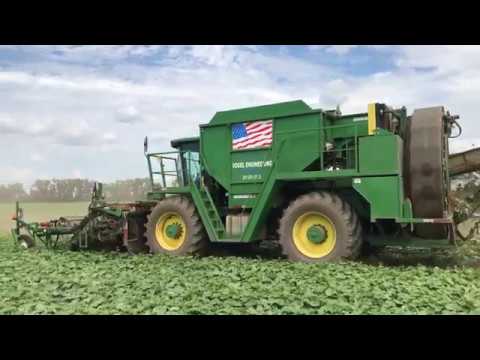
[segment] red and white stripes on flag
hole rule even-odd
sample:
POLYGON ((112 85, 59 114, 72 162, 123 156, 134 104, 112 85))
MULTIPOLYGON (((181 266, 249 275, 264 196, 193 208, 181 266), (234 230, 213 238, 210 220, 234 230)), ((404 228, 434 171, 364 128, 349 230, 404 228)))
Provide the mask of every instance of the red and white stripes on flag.
POLYGON ((232 128, 232 144, 233 150, 238 150, 268 147, 272 145, 272 130, 273 120, 268 120, 266 121, 259 121, 236 124, 232 128))

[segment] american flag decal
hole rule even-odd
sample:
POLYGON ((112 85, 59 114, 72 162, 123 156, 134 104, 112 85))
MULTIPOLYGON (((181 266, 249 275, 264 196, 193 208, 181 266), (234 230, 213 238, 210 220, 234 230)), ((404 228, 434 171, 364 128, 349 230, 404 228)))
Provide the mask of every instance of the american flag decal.
POLYGON ((235 124, 232 127, 232 144, 233 150, 238 150, 260 148, 272 146, 272 128, 273 120, 268 120, 266 121, 259 121, 235 124))

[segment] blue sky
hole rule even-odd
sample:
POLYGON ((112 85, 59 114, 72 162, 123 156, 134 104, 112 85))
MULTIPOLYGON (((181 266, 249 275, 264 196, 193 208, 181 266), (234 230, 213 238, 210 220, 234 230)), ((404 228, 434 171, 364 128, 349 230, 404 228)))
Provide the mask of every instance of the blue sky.
POLYGON ((147 170, 143 154, 143 136, 149 135, 152 150, 168 150, 171 138, 196 135, 198 125, 209 121, 216 111, 300 99, 315 107, 332 108, 339 104, 344 113, 365 111, 369 102, 385 102, 393 106, 406 106, 410 114, 415 108, 442 105, 460 115, 464 131, 462 138, 451 143, 454 150, 464 150, 475 144, 480 147, 480 129, 477 124, 477 105, 480 92, 480 46, 326 46, 322 45, 294 46, 91 46, 0 46, 0 131, 2 135, 0 145, 0 183, 23 182, 28 185, 38 178, 60 178, 83 177, 103 181, 146 176, 147 170))

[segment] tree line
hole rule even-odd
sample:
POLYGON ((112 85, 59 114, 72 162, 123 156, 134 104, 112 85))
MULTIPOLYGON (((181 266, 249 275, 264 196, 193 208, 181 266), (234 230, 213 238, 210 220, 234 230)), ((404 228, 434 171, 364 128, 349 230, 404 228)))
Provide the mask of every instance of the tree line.
MULTIPOLYGON (((95 181, 87 179, 51 179, 49 180, 36 180, 29 189, 26 189, 22 183, 17 183, 4 185, 0 185, 0 202, 24 201, 41 202, 82 201, 89 201, 91 198, 91 194, 95 181)), ((105 183, 103 189, 106 199, 110 201, 132 201, 146 198, 146 194, 150 189, 150 180, 147 178, 135 178, 137 179, 120 180, 110 183, 105 183)))

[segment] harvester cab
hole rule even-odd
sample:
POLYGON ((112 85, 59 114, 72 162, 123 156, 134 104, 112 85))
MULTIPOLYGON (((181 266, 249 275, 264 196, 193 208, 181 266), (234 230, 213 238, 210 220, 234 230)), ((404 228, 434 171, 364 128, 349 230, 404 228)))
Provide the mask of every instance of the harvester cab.
POLYGON ((192 137, 190 138, 186 138, 176 139, 171 141, 171 146, 179 151, 179 159, 178 163, 179 165, 178 174, 183 184, 188 184, 189 179, 193 181, 199 187, 201 176, 200 149, 200 139, 197 137, 192 137))
POLYGON ((199 186, 201 178, 200 148, 200 143, 199 138, 184 138, 171 141, 171 145, 176 151, 148 153, 148 147, 145 147, 145 155, 147 159, 152 190, 176 187, 187 187, 192 181, 199 186))

